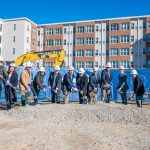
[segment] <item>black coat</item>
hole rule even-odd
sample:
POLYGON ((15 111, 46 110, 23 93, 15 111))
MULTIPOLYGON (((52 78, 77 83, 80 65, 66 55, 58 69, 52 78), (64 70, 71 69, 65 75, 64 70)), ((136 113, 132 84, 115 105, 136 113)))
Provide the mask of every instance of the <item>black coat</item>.
POLYGON ((38 74, 34 77, 33 84, 34 88, 39 89, 41 89, 42 91, 44 82, 44 76, 41 76, 40 73, 36 73, 38 74))
POLYGON ((117 88, 117 89, 121 88, 122 91, 127 91, 125 90, 129 89, 129 87, 127 83, 127 76, 124 72, 122 75, 120 73, 118 77, 119 82, 117 88))
POLYGON ((80 91, 83 91, 83 96, 87 96, 88 86, 88 77, 85 73, 81 78, 78 74, 77 79, 77 85, 80 89, 80 91))
POLYGON ((89 79, 88 90, 88 91, 92 91, 95 89, 93 88, 98 88, 98 85, 102 84, 101 83, 101 78, 99 74, 97 74, 97 79, 94 75, 95 74, 90 75, 89 79))
POLYGON ((105 69, 104 69, 101 74, 101 86, 105 85, 106 84, 110 84, 112 81, 112 74, 110 70, 110 77, 107 70, 105 69))
MULTIPOLYGON (((62 77, 62 75, 58 72, 55 82, 56 82, 55 86, 56 84, 55 88, 56 88, 60 91, 61 91, 62 77)), ((49 86, 51 86, 52 88, 54 79, 55 73, 53 72, 51 72, 49 77, 48 82, 49 86)))
POLYGON ((134 89, 134 93, 138 96, 142 96, 145 92, 145 89, 142 81, 140 77, 138 76, 136 76, 133 82, 134 89))

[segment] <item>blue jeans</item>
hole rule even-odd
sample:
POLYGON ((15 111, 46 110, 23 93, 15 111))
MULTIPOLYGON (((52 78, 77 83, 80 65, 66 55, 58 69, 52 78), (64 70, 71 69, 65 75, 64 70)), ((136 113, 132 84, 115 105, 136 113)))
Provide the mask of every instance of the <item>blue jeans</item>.
POLYGON ((136 95, 136 101, 137 107, 142 107, 142 105, 143 95, 139 96, 136 95))

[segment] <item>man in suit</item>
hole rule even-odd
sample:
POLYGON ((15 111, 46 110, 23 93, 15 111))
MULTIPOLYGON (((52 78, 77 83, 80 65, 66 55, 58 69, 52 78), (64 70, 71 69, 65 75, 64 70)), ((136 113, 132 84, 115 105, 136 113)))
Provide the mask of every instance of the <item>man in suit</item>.
POLYGON ((62 77, 61 73, 59 73, 60 68, 61 67, 57 66, 54 68, 54 72, 51 72, 51 73, 48 80, 49 88, 50 90, 51 88, 52 99, 52 103, 60 103, 60 95, 61 89, 62 77))
POLYGON ((68 73, 65 74, 63 80, 63 90, 64 104, 67 104, 69 101, 70 92, 75 90, 76 78, 74 72, 74 67, 71 66, 69 69, 68 73))
POLYGON ((91 74, 89 78, 88 91, 89 103, 94 103, 94 105, 97 101, 97 97, 98 87, 100 85, 101 81, 100 75, 98 73, 98 69, 96 66, 93 70, 93 73, 91 74))
POLYGON ((77 77, 77 86, 79 90, 79 104, 87 104, 87 94, 88 82, 88 78, 86 74, 85 75, 85 70, 82 68, 80 68, 79 71, 79 73, 77 77))
POLYGON ((134 89, 133 98, 135 94, 137 107, 142 107, 142 103, 144 92, 145 94, 145 89, 143 83, 141 79, 138 75, 137 71, 136 70, 132 70, 131 73, 133 80, 133 87, 134 89))
POLYGON ((111 63, 108 62, 105 69, 102 71, 101 76, 101 99, 104 103, 104 97, 106 92, 107 98, 106 103, 110 103, 111 90, 112 78, 112 74, 110 68, 111 70, 111 63))
POLYGON ((120 73, 118 77, 119 82, 117 87, 118 91, 121 96, 122 100, 122 104, 128 105, 127 104, 127 94, 126 96, 127 91, 129 88, 128 84, 127 83, 127 76, 124 72, 124 66, 120 66, 119 71, 120 69, 120 73))

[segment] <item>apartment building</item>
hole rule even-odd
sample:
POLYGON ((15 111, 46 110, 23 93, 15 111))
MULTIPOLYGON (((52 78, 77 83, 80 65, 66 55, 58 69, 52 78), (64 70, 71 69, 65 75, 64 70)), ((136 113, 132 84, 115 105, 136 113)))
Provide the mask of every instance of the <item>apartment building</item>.
MULTIPOLYGON (((101 69, 105 68, 106 62, 111 62, 114 69, 115 69, 122 65, 126 68, 133 67, 136 69, 143 69, 150 68, 150 16, 138 16, 134 17, 115 18, 109 19, 100 19, 88 21, 83 21, 73 22, 42 24, 38 25, 26 18, 8 19, 7 20, 3 19, 0 20, 0 54, 8 61, 15 59, 22 54, 26 53, 30 51, 47 51, 47 53, 59 53, 63 48, 66 54, 64 66, 65 67, 72 65, 78 68, 83 67, 86 69, 90 69, 95 66, 101 68, 101 69)), ((51 59, 52 60, 47 59, 47 60, 34 62, 36 63, 43 64, 48 67, 51 67, 55 60, 51 59)))

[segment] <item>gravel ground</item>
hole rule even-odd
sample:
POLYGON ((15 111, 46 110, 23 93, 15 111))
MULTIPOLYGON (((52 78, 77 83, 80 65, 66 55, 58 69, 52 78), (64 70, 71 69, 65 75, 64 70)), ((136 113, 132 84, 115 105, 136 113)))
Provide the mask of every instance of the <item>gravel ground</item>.
POLYGON ((120 104, 116 104, 112 102, 108 104, 100 102, 95 105, 90 105, 68 104, 67 105, 61 104, 54 104, 42 103, 38 106, 16 107, 8 111, 4 110, 0 110, 0 150, 19 150, 37 150, 102 150, 150 150, 150 109, 144 108, 137 108, 136 105, 132 105, 124 106, 120 104))

